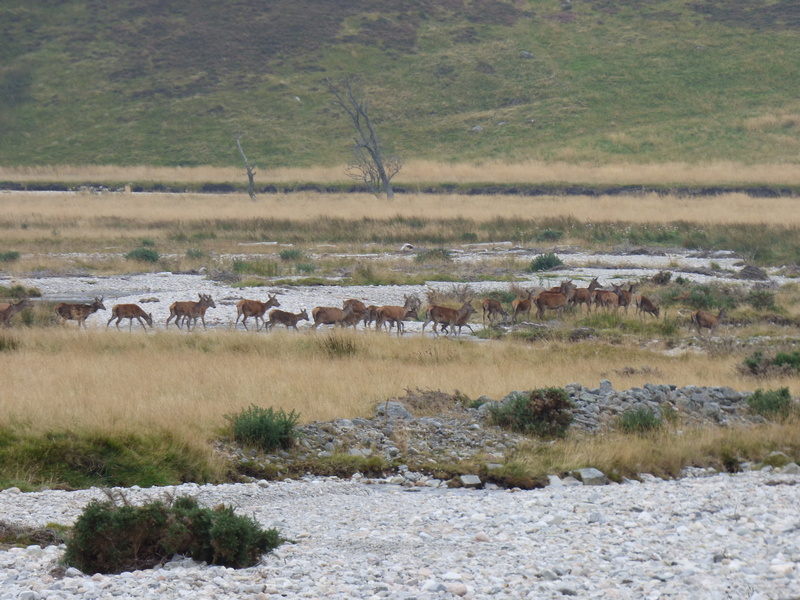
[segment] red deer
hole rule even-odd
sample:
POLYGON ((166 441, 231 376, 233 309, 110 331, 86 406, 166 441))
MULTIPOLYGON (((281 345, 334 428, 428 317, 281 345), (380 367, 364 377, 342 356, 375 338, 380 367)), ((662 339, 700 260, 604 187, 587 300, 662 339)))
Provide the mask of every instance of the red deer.
POLYGON ((168 328, 170 321, 177 316, 176 323, 180 329, 182 322, 187 324, 187 330, 191 329, 192 321, 196 327, 197 318, 201 318, 204 328, 207 328, 203 317, 207 308, 217 308, 210 295, 202 294, 198 294, 200 299, 197 303, 192 301, 174 302, 170 307, 170 314, 166 322, 166 327, 168 328))
POLYGON ((513 319, 514 323, 517 323, 517 317, 521 314, 525 314, 529 317, 532 305, 532 296, 535 289, 526 290, 527 298, 516 299, 512 301, 513 319))
MULTIPOLYGON (((474 308, 467 313, 461 316, 458 319, 455 323, 450 326, 452 327, 451 331, 458 327, 458 335, 460 335, 463 327, 466 326, 474 335, 474 331, 469 323, 472 313, 477 312, 474 308)), ((447 334, 447 325, 442 325, 440 330, 446 334, 447 334)))
POLYGON ((237 302, 237 317, 234 326, 235 328, 241 316, 242 322, 247 331, 246 320, 250 317, 254 317, 258 331, 259 327, 259 319, 264 326, 266 322, 264 316, 268 308, 275 307, 279 307, 281 303, 277 300, 276 295, 268 295, 268 300, 265 302, 254 300, 249 300, 243 299, 237 302))
POLYGON ((367 314, 368 308, 360 300, 354 299, 348 299, 343 302, 343 309, 346 309, 350 305, 352 313, 349 317, 345 319, 347 326, 351 325, 355 328, 357 323, 363 319, 366 325, 367 314))
POLYGON ((294 314, 278 309, 273 309, 269 314, 269 322, 267 326, 270 331, 276 324, 282 324, 286 326, 287 330, 292 327, 298 332, 297 323, 301 320, 309 321, 309 317, 305 307, 300 313, 294 314))
POLYGON ((618 298, 618 307, 624 307, 626 315, 628 312, 628 308, 631 302, 634 291, 634 284, 630 284, 629 289, 627 290, 623 290, 621 285, 613 285, 613 289, 618 298))
POLYGON ((722 319, 726 318, 726 312, 724 308, 719 311, 718 315, 714 315, 704 310, 698 310, 693 312, 691 316, 691 320, 689 328, 690 333, 695 326, 696 328, 699 336, 702 328, 708 328, 711 335, 713 335, 722 319))
POLYGON ((366 307, 366 310, 363 316, 364 325, 367 327, 371 324, 377 320, 377 311, 378 307, 374 305, 370 305, 366 307))
POLYGON ((546 310, 556 310, 559 318, 562 316, 564 308, 567 306, 575 291, 575 285, 570 281, 563 281, 559 291, 555 292, 547 291, 541 292, 533 299, 533 303, 537 306, 537 318, 544 318, 546 310))
POLYGON ((85 322, 88 316, 99 310, 105 310, 103 303, 103 297, 95 297, 94 302, 90 304, 59 303, 55 308, 55 312, 64 320, 64 323, 69 320, 77 320, 79 329, 83 324, 84 330, 86 327, 85 322))
POLYGON ((316 330, 319 325, 334 325, 345 326, 344 322, 353 312, 352 306, 342 309, 331 307, 317 306, 312 311, 312 317, 314 321, 312 329, 316 330))
POLYGON ((498 316, 505 320, 508 316, 508 313, 502 308, 502 304, 496 300, 487 298, 482 302, 483 314, 483 323, 485 327, 487 315, 489 319, 490 325, 494 325, 494 318, 498 316))
POLYGON ((132 329, 132 322, 135 317, 142 326, 145 332, 147 332, 145 322, 153 329, 152 314, 148 314, 140 307, 136 304, 119 304, 112 307, 112 315, 107 324, 107 328, 116 317, 116 328, 119 329, 119 323, 124 318, 128 318, 130 322, 129 329, 132 329))
POLYGON ((636 302, 637 312, 641 317, 645 313, 652 314, 655 318, 659 317, 660 310, 658 306, 653 303, 650 299, 642 295, 637 297, 636 302))
POLYGON ((33 303, 30 299, 26 298, 16 303, 0 303, 0 322, 5 327, 10 327, 10 319, 17 313, 27 308, 33 307, 33 303))
POLYGON ((470 302, 466 302, 459 310, 435 305, 428 307, 426 314, 426 319, 422 327, 423 336, 426 325, 431 321, 433 324, 432 329, 434 334, 438 334, 436 330, 437 324, 441 324, 443 333, 447 333, 445 329, 449 326, 453 332, 458 325, 460 334, 460 327, 464 325, 469 318, 469 316, 476 311, 470 302))
POLYGON ((592 292, 592 301, 596 307, 603 307, 608 309, 613 307, 616 311, 619 299, 615 292, 605 290, 597 289, 592 292))
POLYGON ((575 289, 573 297, 570 301, 570 305, 577 307, 582 304, 587 305, 587 311, 591 313, 591 304, 592 292, 596 289, 600 287, 600 285, 596 277, 592 279, 587 288, 579 288, 575 289))
POLYGON ((400 336, 404 331, 404 326, 403 322, 407 319, 416 317, 421 301, 415 296, 408 296, 404 295, 405 301, 404 306, 381 306, 376 309, 376 330, 380 330, 388 322, 391 330, 391 325, 396 325, 397 329, 397 335, 400 336))

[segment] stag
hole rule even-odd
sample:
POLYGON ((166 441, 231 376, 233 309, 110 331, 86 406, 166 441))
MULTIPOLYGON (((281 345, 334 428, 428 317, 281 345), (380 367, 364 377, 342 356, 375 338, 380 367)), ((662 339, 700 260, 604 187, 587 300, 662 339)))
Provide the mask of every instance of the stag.
POLYGON ((77 320, 79 330, 82 324, 85 330, 86 328, 85 322, 88 316, 99 310, 105 310, 103 303, 103 297, 95 297, 94 301, 90 304, 59 303, 55 308, 57 315, 62 318, 64 323, 69 320, 77 320))
POLYGON ((280 302, 276 299, 276 294, 268 295, 268 300, 265 302, 254 300, 249 300, 243 299, 237 302, 237 317, 234 326, 235 328, 241 316, 243 325, 247 331, 246 320, 250 317, 254 317, 258 331, 259 327, 259 320, 261 320, 262 327, 265 323, 264 315, 269 307, 280 307, 280 302))
POLYGON ((274 308, 269 314, 268 330, 271 330, 276 324, 282 324, 286 326, 287 330, 291 327, 298 331, 297 324, 300 320, 304 320, 309 321, 309 317, 305 307, 301 312, 296 314, 274 308))
POLYGON ((198 318, 201 318, 205 330, 206 327, 204 316, 207 308, 217 308, 211 296, 206 294, 198 294, 199 298, 197 302, 190 301, 174 302, 170 307, 170 314, 166 322, 167 329, 172 318, 176 318, 176 323, 180 329, 183 323, 186 323, 187 330, 191 329, 191 322, 195 325, 198 318))
POLYGON ((532 300, 537 307, 537 318, 543 319, 545 315, 545 310, 556 310, 559 318, 563 316, 563 311, 574 294, 575 288, 574 284, 570 281, 563 281, 558 292, 546 291, 541 292, 532 300))
POLYGON ((721 321, 726 317, 726 312, 724 308, 719 311, 717 315, 701 310, 694 311, 691 316, 691 320, 689 328, 690 333, 693 328, 697 328, 698 335, 701 335, 701 329, 705 328, 709 329, 710 335, 714 334, 721 321))
POLYGON ((636 298, 636 305, 637 313, 642 317, 644 313, 652 314, 655 318, 659 318, 660 310, 658 306, 646 296, 641 295, 636 298))
POLYGON ((10 320, 16 313, 20 312, 26 308, 30 308, 33 307, 33 303, 30 299, 26 298, 16 303, 4 303, 0 304, 0 323, 5 327, 10 327, 10 320))
POLYGON ((442 332, 447 333, 445 329, 449 326, 453 332, 458 325, 460 334, 460 327, 464 325, 475 310, 470 302, 465 302, 463 306, 458 310, 446 307, 435 305, 428 307, 426 314, 426 319, 422 327, 423 336, 426 325, 431 322, 433 323, 432 328, 434 334, 438 335, 436 330, 437 324, 441 324, 442 332))
POLYGON ((116 328, 119 329, 119 323, 124 318, 128 318, 130 322, 129 329, 132 330, 132 322, 135 317, 142 326, 145 332, 147 332, 145 323, 153 329, 153 323, 152 314, 145 313, 143 309, 136 304, 118 304, 113 306, 111 318, 107 321, 107 328, 113 320, 116 319, 116 328))
POLYGON ((512 301, 513 320, 516 325, 518 316, 519 314, 526 314, 529 318, 532 305, 532 296, 535 289, 524 290, 527 294, 525 298, 519 298, 512 301))
POLYGON ((504 320, 508 318, 508 313, 503 308, 501 303, 494 299, 487 298, 482 302, 483 314, 482 320, 485 328, 485 326, 487 315, 491 326, 494 325, 494 321, 495 317, 499 316, 504 320))
POLYGON ((596 277, 592 279, 587 288, 578 288, 574 290, 574 294, 569 304, 574 307, 578 307, 579 305, 584 304, 587 306, 587 312, 591 312, 591 306, 592 292, 596 289, 600 287, 600 285, 596 277))

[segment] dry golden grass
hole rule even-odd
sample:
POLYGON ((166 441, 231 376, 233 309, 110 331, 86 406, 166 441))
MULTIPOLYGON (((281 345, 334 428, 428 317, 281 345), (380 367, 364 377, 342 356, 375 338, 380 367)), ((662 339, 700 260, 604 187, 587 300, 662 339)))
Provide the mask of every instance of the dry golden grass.
MULTIPOLYGON (((670 163, 648 164, 623 163, 599 165, 532 161, 513 163, 486 161, 475 163, 453 163, 413 160, 407 162, 394 180, 398 184, 494 182, 499 183, 551 183, 677 185, 702 184, 713 185, 751 183, 770 184, 800 184, 800 165, 793 163, 753 165, 730 162, 717 162, 702 164, 670 163)), ((33 167, 0 167, 0 180, 20 181, 97 182, 181 182, 192 183, 215 182, 247 182, 243 167, 217 167, 87 166, 58 165, 33 167)), ((343 164, 330 166, 258 169, 257 184, 304 182, 331 183, 349 181, 343 164)), ((756 118, 744 123, 747 128, 760 130, 796 124, 799 117, 795 114, 775 114, 756 118)))
MULTIPOLYGON (((23 329, 8 333, 20 342, 19 349, 4 353, 0 366, 3 393, 0 399, 0 428, 12 425, 36 432, 77 428, 101 429, 110 432, 169 429, 180 439, 212 439, 226 423, 222 417, 253 404, 299 411, 303 422, 370 415, 376 403, 414 388, 460 391, 473 399, 485 394, 498 399, 513 390, 562 385, 577 381, 593 387, 607 376, 619 390, 650 382, 683 385, 729 385, 737 389, 752 388, 754 382, 738 378, 734 366, 738 360, 731 356, 685 356, 676 358, 630 348, 600 344, 553 344, 532 346, 515 343, 474 343, 432 338, 403 338, 370 332, 336 332, 341 338, 356 346, 354 355, 339 356, 325 349, 329 333, 253 333, 214 331, 192 334, 165 332, 148 335, 135 332, 23 329), (641 373, 623 377, 614 374, 624 364, 641 373)), ((795 381, 763 381, 758 387, 789 386, 794 394, 800 393, 800 383, 795 381)))

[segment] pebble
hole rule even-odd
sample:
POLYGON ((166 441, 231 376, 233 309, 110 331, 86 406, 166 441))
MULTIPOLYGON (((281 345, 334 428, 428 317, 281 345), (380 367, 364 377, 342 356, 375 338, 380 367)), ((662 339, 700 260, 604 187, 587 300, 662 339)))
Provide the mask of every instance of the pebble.
MULTIPOLYGON (((267 527, 276 527, 289 540, 253 567, 239 570, 202 564, 180 556, 160 567, 115 575, 85 574, 73 568, 58 570, 64 546, 12 548, 0 552, 0 600, 133 598, 169 600, 183 598, 245 599, 296 598, 429 600, 451 597, 504 599, 581 597, 586 598, 791 598, 800 595, 800 519, 797 513, 798 475, 752 470, 744 473, 610 486, 555 486, 529 491, 414 488, 368 485, 356 479, 317 478, 282 482, 215 485, 185 484, 171 487, 122 490, 130 502, 138 503, 172 494, 195 496, 202 505, 214 506, 224 502, 267 527)), ((24 526, 71 525, 89 501, 106 497, 101 489, 76 491, 0 492, 0 513, 7 522, 24 526)))

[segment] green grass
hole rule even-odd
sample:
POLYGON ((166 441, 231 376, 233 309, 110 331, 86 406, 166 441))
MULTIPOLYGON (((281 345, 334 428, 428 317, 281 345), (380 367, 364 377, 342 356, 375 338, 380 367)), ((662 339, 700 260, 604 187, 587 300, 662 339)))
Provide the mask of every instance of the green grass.
POLYGON ((568 13, 549 0, 417 4, 405 1, 372 5, 343 1, 286 0, 268 5, 244 0, 233 10, 211 0, 163 5, 156 13, 143 1, 97 5, 81 0, 66 0, 55 11, 48 3, 5 3, 0 9, 1 58, 4 68, 0 76, 0 164, 242 165, 234 139, 238 132, 250 160, 260 166, 331 164, 347 160, 352 125, 332 107, 321 80, 357 73, 382 138, 403 156, 441 160, 531 159, 618 162, 737 160, 744 162, 798 161, 800 146, 795 117, 800 109, 795 82, 798 17, 795 3, 755 0, 731 5, 675 0, 621 3, 579 2, 568 13))

